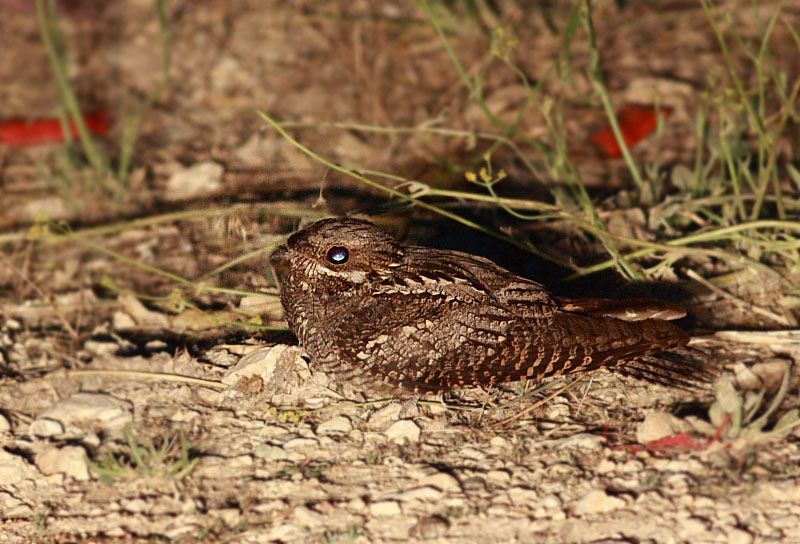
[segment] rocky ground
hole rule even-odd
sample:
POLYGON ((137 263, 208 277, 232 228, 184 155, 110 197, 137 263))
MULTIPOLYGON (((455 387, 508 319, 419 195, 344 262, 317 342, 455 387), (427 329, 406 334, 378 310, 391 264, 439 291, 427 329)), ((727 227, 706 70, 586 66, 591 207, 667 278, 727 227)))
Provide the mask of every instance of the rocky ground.
MULTIPOLYGON (((17 383, 7 379, 0 392, 4 410, 0 475, 4 541, 110 541, 127 539, 232 542, 362 542, 385 541, 480 542, 539 541, 580 542, 788 542, 800 539, 798 432, 732 435, 729 422, 703 436, 704 417, 676 417, 668 412, 702 412, 711 400, 708 393, 689 394, 600 374, 590 380, 555 382, 543 389, 468 392, 441 400, 348 402, 332 390, 322 374, 311 375, 296 348, 250 344, 217 345, 200 360, 184 353, 118 359, 113 341, 86 346, 93 367, 157 371, 212 380, 207 385, 59 372, 17 383), (676 440, 683 431, 694 438, 676 440)), ((740 370, 738 385, 744 389, 753 378, 761 385, 787 369, 785 348, 780 359, 754 366, 754 372, 740 370)), ((11 354, 21 354, 36 344, 9 319, 2 332, 11 354)))
MULTIPOLYGON (((482 190, 464 182, 464 168, 478 168, 488 144, 474 142, 474 134, 497 131, 461 80, 439 38, 416 4, 408 2, 205 2, 171 1, 172 83, 144 117, 130 177, 122 195, 109 196, 86 184, 88 168, 58 145, 0 151, 0 542, 692 542, 800 542, 800 447, 796 270, 791 265, 748 267, 740 255, 774 265, 742 237, 725 246, 734 260, 689 251, 673 259, 639 261, 670 295, 682 291, 697 347, 707 352, 721 379, 709 390, 679 391, 606 374, 451 393, 442 398, 369 399, 335 386, 307 364, 285 327, 264 257, 302 222, 330 214, 390 212, 377 220, 405 239, 479 252, 569 294, 620 294, 622 279, 613 273, 561 283, 580 267, 609 258, 603 243, 563 223, 520 222, 484 201, 442 200, 443 205, 576 265, 568 271, 395 200, 310 158, 265 125, 256 108, 288 122, 303 143, 337 163, 397 173, 418 183, 403 190, 482 190), (456 139, 419 128, 454 129, 456 139), (364 126, 398 129, 378 134, 364 126)), ((570 154, 600 209, 599 218, 613 235, 657 242, 668 229, 702 225, 704 209, 681 210, 686 201, 637 202, 623 161, 598 158, 587 135, 605 119, 584 71, 591 58, 583 38, 563 52, 568 9, 545 3, 534 11, 510 0, 475 17, 433 1, 451 44, 471 75, 482 74, 487 107, 508 120, 515 119, 528 91, 509 70, 482 70, 491 46, 486 27, 504 22, 520 36, 512 60, 559 108, 570 154), (555 78, 550 68, 569 59, 574 72, 555 78)), ((696 118, 708 81, 725 77, 723 59, 699 3, 661 2, 596 3, 595 24, 614 103, 663 101, 673 109, 665 133, 634 148, 636 161, 665 168, 694 163, 696 118)), ((149 0, 60 3, 71 77, 86 108, 104 104, 115 117, 135 109, 160 84, 162 32, 149 0)), ((1 0, 0 38, 0 66, 0 118, 56 116, 58 95, 30 4, 1 0)), ((562 190, 528 171, 514 154, 496 150, 495 159, 510 175, 501 189, 518 198, 551 200, 562 190)), ((752 40, 779 2, 735 10, 724 28, 752 40)), ((519 126, 519 137, 537 140, 547 133, 544 112, 530 107, 519 126)), ((777 48, 771 61, 793 74, 797 51, 777 48)), ((100 145, 116 160, 121 122, 100 145)), ((795 44, 782 22, 773 36, 778 44, 795 44)), ((800 14, 788 1, 781 21, 799 22, 800 14)))

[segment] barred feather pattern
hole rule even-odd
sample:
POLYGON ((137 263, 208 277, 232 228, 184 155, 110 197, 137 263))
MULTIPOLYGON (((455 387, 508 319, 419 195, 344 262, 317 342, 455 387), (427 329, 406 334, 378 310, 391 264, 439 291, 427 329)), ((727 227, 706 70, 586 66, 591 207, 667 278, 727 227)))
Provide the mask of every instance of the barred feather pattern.
POLYGON ((459 387, 481 386, 606 369, 628 376, 676 387, 695 387, 709 381, 705 354, 689 346, 690 336, 669 321, 684 316, 681 309, 651 300, 566 299, 553 297, 542 285, 515 275, 484 258, 455 251, 402 245, 370 222, 347 218, 321 220, 289 237, 288 243, 274 253, 270 260, 281 285, 281 300, 290 326, 318 368, 354 385, 387 384, 411 393, 440 392, 459 387), (332 248, 346 249, 345 262, 332 262, 329 257, 332 248))

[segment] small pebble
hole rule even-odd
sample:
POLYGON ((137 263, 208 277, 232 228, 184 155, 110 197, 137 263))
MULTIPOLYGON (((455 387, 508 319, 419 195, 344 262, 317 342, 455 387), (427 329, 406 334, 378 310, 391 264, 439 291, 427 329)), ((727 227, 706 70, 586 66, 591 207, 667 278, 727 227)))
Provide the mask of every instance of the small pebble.
POLYGON ((395 516, 401 514, 401 510, 397 501, 381 501, 380 502, 376 502, 369 505, 369 510, 372 515, 377 516, 395 516))
POLYGON ((316 431, 319 434, 325 435, 332 434, 347 434, 354 428, 349 418, 342 416, 337 416, 321 423, 317 426, 316 431))
POLYGON ((58 421, 46 418, 42 418, 32 421, 28 428, 28 433, 33 436, 43 438, 58 436, 65 432, 64 426, 58 421))
POLYGON ((592 490, 576 502, 574 509, 574 513, 580 516, 610 512, 625 506, 625 501, 619 497, 609 496, 604 490, 592 490))
POLYGON ((410 420, 401 420, 392 424, 384 433, 392 442, 402 442, 406 441, 412 443, 420 441, 421 429, 417 424, 410 420))
POLYGON ((1 414, 0 415, 0 434, 8 432, 11 430, 11 426, 9 420, 1 414))
POLYGON ((372 413, 369 419, 369 428, 378 430, 385 428, 393 422, 397 421, 403 408, 401 404, 397 403, 390 403, 372 413))
POLYGON ((729 544, 752 544, 754 540, 753 536, 749 533, 743 530, 737 528, 733 528, 727 532, 726 539, 729 544))
POLYGON ((62 473, 75 479, 84 481, 90 479, 86 458, 86 452, 82 447, 76 446, 66 446, 62 448, 50 448, 36 455, 35 460, 36 465, 42 473, 46 475, 62 473))

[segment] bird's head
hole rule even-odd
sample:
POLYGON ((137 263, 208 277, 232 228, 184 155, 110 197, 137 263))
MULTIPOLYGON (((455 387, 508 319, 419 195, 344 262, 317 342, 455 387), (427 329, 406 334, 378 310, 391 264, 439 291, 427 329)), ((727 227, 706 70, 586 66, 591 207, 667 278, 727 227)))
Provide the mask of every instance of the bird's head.
POLYGON ((400 263, 403 257, 402 247, 394 238, 370 222, 351 218, 334 218, 318 221, 291 235, 286 244, 275 251, 269 261, 284 289, 287 283, 298 283, 291 288, 307 286, 304 290, 311 290, 314 285, 324 284, 340 289, 345 289, 349 286, 358 287, 387 275, 400 263))

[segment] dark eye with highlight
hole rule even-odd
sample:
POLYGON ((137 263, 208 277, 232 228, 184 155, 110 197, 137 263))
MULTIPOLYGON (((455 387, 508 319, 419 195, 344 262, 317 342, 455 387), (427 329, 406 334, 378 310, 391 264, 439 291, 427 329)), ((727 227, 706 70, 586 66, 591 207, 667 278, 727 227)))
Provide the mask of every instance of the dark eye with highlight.
POLYGON ((349 258, 349 252, 346 247, 338 246, 333 246, 328 250, 327 255, 327 260, 333 264, 343 264, 347 262, 349 258))

